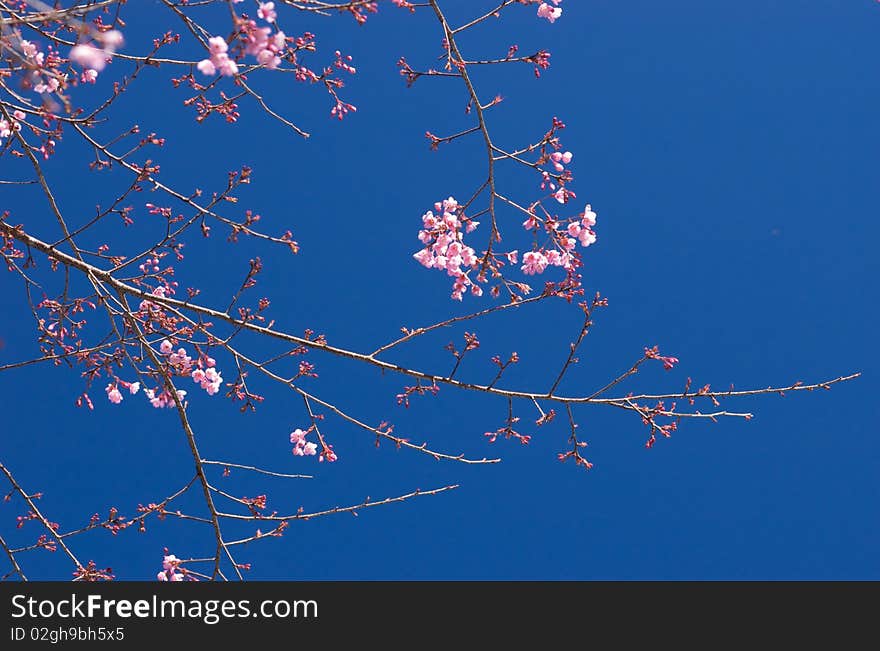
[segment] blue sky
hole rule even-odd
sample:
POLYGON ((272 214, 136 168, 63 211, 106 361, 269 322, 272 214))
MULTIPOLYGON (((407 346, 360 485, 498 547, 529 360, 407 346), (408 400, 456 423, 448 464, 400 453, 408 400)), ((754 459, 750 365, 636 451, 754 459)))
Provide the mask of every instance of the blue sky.
MULTIPOLYGON (((563 387, 566 393, 589 393, 628 367, 651 344, 682 359, 672 372, 646 366, 626 390, 677 391, 689 376, 697 383, 742 388, 820 381, 861 370, 863 377, 829 391, 748 399, 724 405, 757 414, 751 422, 684 423, 672 438, 645 450, 646 431, 634 417, 597 406, 577 411, 593 469, 587 472, 555 460, 567 443, 564 419, 535 432, 533 406, 516 405, 532 443, 486 442, 482 434, 504 424, 505 401, 446 389, 403 410, 393 399, 407 381, 353 363, 312 355, 321 377, 310 385, 316 393, 372 423, 390 419, 400 433, 451 452, 504 458, 495 466, 463 466, 392 448, 329 416, 324 428, 341 457, 333 466, 291 456, 288 433, 307 424, 299 399, 262 384, 267 401, 247 417, 219 397, 194 395, 188 409, 206 456, 315 475, 314 480, 260 480, 238 473, 217 483, 238 495, 269 494, 270 508, 314 510, 451 484, 457 491, 381 508, 293 524, 285 537, 239 551, 257 579, 880 579, 877 464, 880 459, 876 332, 877 200, 879 9, 875 2, 567 2, 555 26, 523 8, 461 40, 465 57, 496 56, 516 42, 524 54, 545 46, 552 51, 552 67, 538 81, 526 66, 482 69, 474 77, 483 98, 500 92, 506 100, 488 114, 495 139, 512 148, 542 135, 554 114, 567 122, 562 141, 573 153, 574 190, 597 210, 599 242, 585 253, 584 286, 609 298, 563 387)), ((201 287, 206 302, 223 307, 255 254, 266 263, 257 293, 270 297, 277 326, 296 333, 310 327, 340 346, 371 351, 406 326, 423 325, 491 303, 489 298, 450 302, 448 279, 413 262, 420 215, 442 196, 467 197, 482 180, 484 159, 476 139, 429 151, 423 132, 449 133, 468 127, 463 89, 457 80, 421 80, 408 90, 395 69, 398 57, 431 66, 439 38, 433 17, 386 8, 362 27, 340 18, 283 23, 287 32, 316 31, 321 63, 337 49, 352 54, 359 71, 344 91, 359 111, 341 124, 329 119, 327 100, 319 89, 254 75, 267 100, 314 135, 305 142, 243 102, 239 124, 195 123, 164 69, 148 71, 99 132, 105 136, 134 122, 167 138, 161 174, 184 188, 220 186, 226 171, 244 163, 254 168, 254 182, 242 194, 241 207, 253 207, 276 232, 290 226, 303 249, 296 258, 246 240, 237 246, 193 238, 176 275, 182 284, 201 287)), ((45 493, 40 506, 67 529, 114 505, 125 514, 176 489, 189 478, 192 465, 174 412, 153 410, 139 399, 111 406, 96 389, 94 412, 74 409, 73 400, 84 388, 77 370, 41 366, 0 374, 0 400, 4 415, 2 459, 28 489, 45 493)), ((507 388, 547 388, 581 323, 576 309, 555 303, 492 316, 475 327, 483 346, 460 369, 462 379, 491 379, 490 356, 516 350, 523 361, 504 378, 507 388)), ((180 557, 212 554, 211 534, 200 525, 153 521, 146 534, 97 532, 76 539, 76 551, 126 579, 151 579, 158 571, 164 546, 180 557)), ((91 174, 72 135, 46 169, 63 210, 77 223, 112 196, 122 177, 91 174)), ((9 274, 0 293, 0 365, 38 354, 20 283, 9 274)), ((53 223, 36 189, 0 187, 0 197, 16 221, 51 239, 53 223)), ((442 347, 464 331, 451 329, 389 354, 388 360, 443 373, 451 364, 442 347)), ((128 7, 127 47, 139 52, 167 23, 146 3, 128 7)), ((31 578, 65 578, 70 570, 59 553, 37 552, 21 559, 31 578)), ((103 236, 124 250, 150 229, 140 205, 134 228, 109 227, 103 236)), ((18 504, 0 504, 0 532, 15 543, 33 540, 36 527, 13 530, 18 504)), ((500 182, 526 202, 539 190, 514 173, 500 182)), ((19 162, 3 158, 3 178, 25 173, 19 162)), ((250 350, 267 353, 278 348, 251 338, 250 350)), ((517 215, 506 212, 507 229, 515 241, 517 215)), ((473 3, 448 2, 455 17, 473 3)), ((205 19, 220 31, 224 16, 205 19)), ((117 60, 105 76, 125 70, 117 60)))

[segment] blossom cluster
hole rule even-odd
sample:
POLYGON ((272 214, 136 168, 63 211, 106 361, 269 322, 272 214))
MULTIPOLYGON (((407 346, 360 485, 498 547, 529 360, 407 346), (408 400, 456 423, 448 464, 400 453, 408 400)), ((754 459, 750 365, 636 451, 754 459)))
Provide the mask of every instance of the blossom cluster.
POLYGON ((189 356, 184 348, 178 348, 175 352, 173 344, 166 338, 160 345, 160 353, 166 358, 169 365, 177 374, 184 376, 190 376, 193 380, 197 384, 210 395, 218 394, 223 378, 216 369, 216 361, 211 357, 204 355, 195 360, 189 356))
POLYGON ((228 45, 223 37, 219 36, 214 36, 209 39, 209 49, 210 57, 200 61, 197 65, 198 70, 204 74, 211 75, 218 73, 224 76, 233 76, 238 73, 238 65, 228 55, 228 45))
POLYGON ((109 401, 114 404, 118 404, 122 402, 123 396, 119 388, 121 385, 123 389, 127 389, 131 395, 137 394, 140 388, 140 382, 129 383, 118 379, 116 382, 108 384, 105 389, 109 401))
POLYGON ((24 120, 26 116, 25 113, 20 110, 15 110, 12 115, 14 119, 10 121, 4 118, 0 118, 0 145, 3 145, 3 139, 11 136, 15 132, 19 131, 21 127, 20 121, 24 120))
MULTIPOLYGON (((239 20, 240 35, 244 43, 244 53, 255 57, 259 65, 274 70, 281 64, 280 54, 284 51, 287 38, 283 31, 278 31, 273 34, 271 27, 260 26, 253 20, 239 20)), ((197 65, 198 70, 206 75, 235 76, 238 72, 238 65, 229 55, 229 44, 222 36, 214 36, 209 39, 209 58, 201 60, 197 65)), ((259 4, 257 16, 269 23, 274 23, 277 17, 273 2, 259 4)))
MULTIPOLYGON (((50 45, 46 52, 41 51, 38 43, 22 38, 17 44, 17 54, 28 71, 27 76, 27 84, 35 92, 42 95, 62 90, 68 85, 69 75, 59 69, 65 61, 57 50, 50 45)), ((98 75, 106 66, 123 42, 123 36, 120 31, 113 29, 96 33, 92 40, 80 42, 72 47, 68 56, 69 62, 79 64, 84 69, 78 78, 81 83, 95 83, 98 75)))
POLYGON ((290 441, 294 446, 292 451, 294 456, 314 456, 317 452, 317 445, 313 442, 305 440, 308 432, 300 429, 295 429, 290 435, 290 441))
POLYGON ((199 580, 194 576, 186 572, 186 570, 182 570, 180 566, 181 562, 177 557, 171 554, 165 554, 163 561, 163 569, 157 575, 157 579, 163 582, 167 581, 176 582, 181 582, 186 580, 195 581, 199 580))
MULTIPOLYGON (((521 270, 527 275, 535 275, 543 273, 548 266, 558 266, 568 270, 573 269, 574 261, 573 252, 579 242, 583 247, 587 247, 596 242, 596 233, 592 230, 596 223, 597 216, 589 203, 577 219, 571 220, 566 224, 561 221, 545 221, 544 228, 550 233, 551 238, 558 248, 543 248, 526 253, 522 257, 523 264, 521 270)), ((538 228, 538 220, 532 215, 521 224, 527 230, 534 230, 538 228)))
POLYGON ((418 239, 424 244, 424 248, 413 255, 418 262, 427 268, 432 268, 444 271, 454 278, 452 299, 461 300, 468 287, 474 296, 482 296, 483 290, 469 278, 468 272, 478 266, 478 259, 473 248, 464 244, 463 239, 465 233, 471 233, 479 226, 479 222, 464 217, 462 208, 452 196, 434 204, 434 211, 429 211, 422 216, 423 228, 418 234, 418 239))
MULTIPOLYGON (((195 361, 182 346, 175 351, 172 342, 166 339, 160 343, 159 352, 166 359, 169 369, 178 375, 191 377, 208 395, 217 395, 224 380, 216 368, 216 359, 203 354, 195 361)), ((132 396, 140 391, 140 382, 130 383, 117 378, 113 382, 109 383, 105 389, 109 401, 114 404, 120 404, 123 400, 123 394, 121 389, 127 390, 132 396)), ((154 408, 174 407, 176 403, 172 394, 166 390, 151 389, 145 388, 143 392, 154 408)), ((178 400, 184 401, 187 391, 178 389, 176 392, 178 400)))
POLYGON ((69 55, 70 60, 80 65, 85 69, 82 80, 93 82, 97 76, 106 66, 107 62, 111 60, 116 51, 123 43, 123 35, 117 30, 111 30, 97 34, 95 41, 80 43, 74 46, 69 55))

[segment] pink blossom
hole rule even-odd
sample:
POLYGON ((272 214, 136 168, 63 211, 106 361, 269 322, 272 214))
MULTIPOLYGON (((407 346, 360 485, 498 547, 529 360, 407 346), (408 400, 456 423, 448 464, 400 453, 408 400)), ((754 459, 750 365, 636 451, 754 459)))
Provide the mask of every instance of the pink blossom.
POLYGON ((432 254, 429 249, 423 249, 412 256, 419 262, 419 263, 428 268, 432 267, 434 263, 434 259, 432 254))
POLYGON ((597 214, 591 209, 591 205, 587 204, 585 208, 584 214, 582 220, 583 225, 590 227, 595 226, 597 218, 597 214))
MULTIPOLYGON (((538 8, 537 15, 542 18, 546 18, 550 23, 554 23, 562 14, 562 9, 558 7, 554 7, 543 1, 538 8)), ((552 0, 555 5, 559 4, 562 0, 552 0)))
POLYGON ((140 383, 138 382, 134 382, 129 385, 129 390, 131 395, 133 395, 137 394, 140 388, 140 383))
POLYGON ((98 35, 98 40, 104 45, 104 49, 113 54, 124 42, 123 36, 121 32, 117 30, 109 30, 98 35))
POLYGON ((197 69, 203 74, 208 75, 214 75, 216 72, 216 68, 211 60, 206 59, 199 61, 196 65, 197 69))
MULTIPOLYGON (((463 242, 464 234, 473 232, 480 223, 468 219, 462 212, 458 203, 452 196, 434 204, 434 211, 429 211, 422 216, 423 229, 418 232, 418 239, 426 246, 413 255, 414 259, 427 268, 433 268, 445 271, 448 276, 455 278, 451 298, 461 301, 465 293, 474 284, 467 274, 478 266, 478 260, 475 250, 463 242)), ((471 291, 472 295, 479 296, 482 292, 471 291)))
POLYGON ((200 61, 197 65, 198 70, 204 74, 211 75, 218 73, 223 76, 233 76, 238 73, 238 66, 228 55, 228 45, 223 37, 219 36, 209 37, 209 49, 210 57, 200 61))
POLYGON ((117 386, 114 384, 108 384, 105 390, 107 392, 107 396, 110 402, 114 404, 118 404, 122 402, 123 397, 117 386))
POLYGON ((157 574, 157 580, 164 582, 168 581, 175 582, 179 582, 184 580, 184 574, 179 571, 178 570, 181 561, 173 555, 166 555, 163 560, 163 570, 157 574))
POLYGON ((168 355, 172 352, 173 348, 173 344, 167 339, 166 339, 161 342, 160 347, 160 352, 164 355, 168 355))
POLYGON ((292 452, 294 456, 314 456, 317 451, 317 445, 314 443, 306 440, 307 432, 300 429, 295 429, 290 435, 290 442, 294 445, 292 452))
POLYGON ((270 23, 275 22, 277 15, 274 9, 274 2, 268 2, 266 3, 260 3, 257 12, 258 17, 270 23))
POLYGON ((203 389, 210 395, 214 395, 218 393, 223 379, 221 375, 217 372, 215 368, 211 367, 206 370, 196 369, 192 374, 192 379, 203 389))
POLYGON ((39 83, 34 86, 34 91, 40 94, 47 93, 51 93, 56 91, 59 87, 59 82, 57 78, 52 76, 45 81, 39 83))
POLYGON ((272 70, 276 69, 281 63, 281 59, 275 53, 268 49, 260 51, 257 55, 257 61, 266 68, 272 70))
POLYGON ((192 358, 187 355, 185 349, 181 348, 178 351, 169 355, 168 360, 170 365, 181 374, 185 374, 189 373, 192 366, 192 358))
POLYGON ((290 433, 290 442, 293 444, 298 444, 303 441, 306 435, 304 431, 300 429, 297 429, 290 433))
POLYGON ((574 155, 570 152, 561 153, 559 152, 554 152, 550 157, 554 164, 554 167, 557 172, 561 172, 564 170, 564 166, 570 163, 574 155))
POLYGON ((529 275, 542 274, 548 264, 547 258, 539 251, 532 251, 523 255, 523 264, 521 269, 525 274, 529 275))
POLYGON ((78 44, 72 48, 69 56, 70 60, 79 64, 85 68, 92 69, 98 72, 102 71, 106 66, 107 59, 110 55, 107 51, 95 47, 89 44, 78 44))
POLYGON ((98 45, 90 43, 79 43, 72 48, 69 57, 71 61, 77 63, 86 69, 82 74, 81 79, 82 83, 94 83, 99 72, 103 70, 112 58, 117 48, 123 44, 123 35, 117 30, 110 30, 97 36, 98 45))
POLYGON ((323 462, 326 458, 326 462, 331 463, 337 461, 338 457, 334 451, 332 450, 332 446, 326 446, 319 457, 319 462, 323 462))
MULTIPOLYGON (((158 306, 154 303, 148 300, 143 300, 139 305, 139 311, 146 312, 152 309, 158 309, 158 306)), ((150 293, 154 296, 165 297, 167 292, 166 288, 162 286, 158 286, 150 293)))
POLYGON ((585 228, 581 230, 578 238, 582 246, 586 247, 596 242, 596 235, 590 228, 585 228))
MULTIPOLYGON (((154 408, 170 408, 176 406, 173 397, 166 389, 158 393, 152 389, 145 389, 144 393, 154 408)), ((178 398, 185 407, 186 405, 185 397, 187 393, 185 390, 177 390, 176 392, 178 398)))
POLYGON ((223 54, 228 52, 228 45, 223 37, 219 36, 215 36, 210 38, 209 39, 209 51, 211 55, 223 54))
POLYGON ((552 196, 560 203, 565 204, 569 196, 575 196, 571 192, 567 190, 563 187, 560 187, 552 196))
POLYGON ((24 55, 29 58, 35 58, 38 53, 38 48, 36 44, 27 40, 21 40, 20 43, 21 48, 24 55))

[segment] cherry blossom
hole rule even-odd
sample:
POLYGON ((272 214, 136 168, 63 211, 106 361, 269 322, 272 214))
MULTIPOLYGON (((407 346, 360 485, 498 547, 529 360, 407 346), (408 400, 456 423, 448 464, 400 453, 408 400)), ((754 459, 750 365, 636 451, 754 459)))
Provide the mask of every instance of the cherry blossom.
POLYGON ((20 45, 22 53, 28 58, 33 60, 38 66, 43 66, 44 54, 38 50, 38 46, 33 42, 26 40, 21 40, 20 45))
POLYGON ((570 163, 573 157, 572 153, 567 151, 566 153, 554 152, 550 157, 557 172, 561 172, 565 169, 564 166, 570 163))
POLYGON ((276 22, 277 14, 274 9, 275 5, 274 2, 269 2, 265 3, 260 3, 257 12, 258 17, 270 23, 276 22))
MULTIPOLYGON (((176 406, 173 396, 166 390, 162 390, 144 389, 144 393, 153 407, 158 408, 172 408, 176 406)), ((185 405, 185 397, 188 393, 184 390, 176 390, 177 398, 185 405)))
POLYGON ((294 456, 314 456, 317 452, 317 446, 314 442, 306 441, 307 432, 300 429, 295 429, 290 435, 290 441, 294 446, 292 451, 294 456))
MULTIPOLYGON (((537 14, 539 17, 547 19, 550 23, 554 23, 557 19, 561 17, 563 9, 558 6, 554 7, 544 1, 538 6, 537 14)), ((555 5, 559 5, 562 0, 551 0, 555 5)))
POLYGON ((251 20, 240 23, 245 44, 245 53, 254 56, 260 64, 269 69, 276 69, 281 63, 280 55, 284 50, 286 42, 286 35, 281 30, 273 34, 271 28, 258 26, 255 21, 251 20))
POLYGON ((109 401, 114 404, 118 404, 122 402, 123 397, 117 386, 114 384, 108 384, 105 390, 107 394, 109 401))
MULTIPOLYGON (((143 300, 139 305, 139 312, 148 312, 159 309, 159 306, 154 302, 147 300, 143 300)), ((154 289, 151 294, 158 297, 164 297, 168 294, 168 290, 164 286, 159 286, 154 289)))
POLYGON ((96 43, 79 43, 72 48, 69 55, 70 60, 93 72, 89 77, 97 76, 106 66, 107 62, 111 60, 118 47, 123 44, 123 35, 117 30, 110 30, 100 34, 96 38, 96 43))
POLYGON ((197 65, 198 70, 204 74, 209 75, 213 75, 218 73, 223 76, 235 76, 238 72, 238 66, 228 55, 228 45, 223 37, 219 36, 209 37, 209 58, 201 60, 197 65))
POLYGON ((212 366, 204 370, 199 369, 193 370, 191 377, 203 389, 210 395, 214 395, 218 393, 223 379, 221 375, 212 366))
MULTIPOLYGON (((477 268, 478 260, 474 249, 463 242, 464 234, 473 232, 479 224, 464 216, 461 207, 452 196, 434 204, 434 211, 429 211, 422 216, 423 228, 418 234, 418 238, 426 247, 412 255, 423 266, 443 271, 454 278, 452 298, 460 301, 467 290, 475 286, 468 274, 472 270, 477 268)), ((482 289, 470 289, 475 296, 482 295, 482 289)))
MULTIPOLYGON (((165 554, 163 561, 163 569, 157 575, 157 580, 164 582, 168 581, 173 582, 183 582, 187 576, 179 569, 181 561, 175 555, 165 554)), ((188 577, 194 580, 195 577, 188 577)))
POLYGON ((542 274, 549 263, 547 257, 537 251, 532 251, 523 255, 523 264, 521 269, 526 275, 542 274))

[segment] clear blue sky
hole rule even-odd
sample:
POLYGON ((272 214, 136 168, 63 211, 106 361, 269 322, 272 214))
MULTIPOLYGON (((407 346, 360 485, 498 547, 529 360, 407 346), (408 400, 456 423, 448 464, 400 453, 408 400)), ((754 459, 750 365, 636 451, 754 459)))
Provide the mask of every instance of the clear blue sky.
MULTIPOLYGON (((877 467, 880 457, 877 363, 878 200, 880 9, 875 2, 568 2, 562 19, 552 26, 523 8, 461 42, 466 57, 496 56, 516 42, 524 54, 547 46, 554 65, 537 81, 528 67, 481 70, 475 79, 484 98, 503 93, 506 102, 489 114, 499 142, 512 147, 543 133, 554 114, 568 123, 563 142, 574 154, 575 191, 599 211, 599 243, 586 252, 585 286, 608 297, 565 392, 589 392, 628 367, 649 344, 682 359, 673 372, 648 367, 628 388, 678 391, 689 375, 697 383, 741 388, 824 380, 861 370, 862 378, 828 392, 759 398, 725 405, 757 414, 751 422, 685 423, 673 437, 644 450, 645 430, 634 417, 595 406, 578 412, 593 471, 557 462, 568 437, 563 419, 536 432, 529 404, 517 407, 533 443, 486 442, 482 433, 503 425, 505 402, 446 389, 404 411, 394 401, 405 380, 317 355, 316 393, 372 423, 392 420, 400 433, 450 452, 504 457, 499 465, 470 467, 373 444, 372 438, 335 419, 323 426, 341 457, 333 466, 291 456, 287 433, 307 424, 299 400, 262 384, 268 399, 256 414, 243 416, 220 398, 193 394, 189 411, 206 456, 315 475, 311 481, 257 480, 238 473, 220 485, 238 495, 270 494, 270 508, 311 510, 457 483, 456 492, 361 512, 293 524, 285 537, 238 552, 258 579, 880 579, 877 467)), ((319 35, 319 62, 339 48, 353 55, 358 71, 344 94, 359 110, 342 124, 330 120, 321 90, 257 75, 253 79, 274 105, 314 135, 304 142, 243 101, 241 122, 231 127, 214 118, 197 126, 165 69, 147 72, 101 135, 135 122, 169 141, 157 156, 164 177, 184 188, 220 186, 225 172, 241 163, 252 166, 256 177, 241 199, 275 227, 290 226, 303 249, 296 258, 255 244, 192 241, 177 276, 221 308, 255 254, 267 265, 256 293, 271 297, 278 326, 296 333, 310 327, 342 346, 371 350, 405 326, 421 325, 489 303, 489 296, 460 305, 448 300, 449 280, 413 262, 420 215, 436 200, 451 194, 463 199, 481 179, 484 162, 475 140, 429 152, 423 132, 448 133, 470 126, 457 80, 421 81, 408 90, 394 67, 398 56, 429 66, 439 37, 432 16, 395 11, 389 4, 363 28, 344 18, 285 24, 288 33, 310 29, 319 35)), ((124 515, 174 490, 191 475, 191 462, 173 410, 155 411, 138 399, 111 406, 96 386, 94 413, 73 408, 83 385, 77 369, 32 367, 0 375, 3 433, 2 458, 29 490, 45 493, 40 506, 66 530, 115 505, 124 515)), ((546 388, 579 326, 578 310, 558 305, 494 317, 477 327, 483 346, 462 367, 461 376, 485 382, 491 356, 517 350, 523 361, 505 380, 510 388, 546 388)), ((163 546, 182 557, 213 554, 211 532, 199 524, 151 521, 147 534, 97 532, 75 539, 75 550, 125 579, 152 579, 160 567, 163 546)), ((46 167, 63 210, 77 223, 108 200, 122 177, 90 174, 72 135, 46 167)), ((19 281, 7 274, 0 293, 0 365, 38 354, 19 281)), ((36 190, 0 186, 0 204, 35 233, 56 233, 36 190)), ((450 366, 441 346, 462 335, 455 329, 396 352, 390 359, 441 372, 450 366)), ((163 28, 164 10, 128 5, 127 46, 139 52, 163 28)), ((31 578, 64 578, 70 570, 60 553, 41 552, 21 558, 31 578)), ((1 504, 0 531, 15 543, 33 540, 38 528, 13 529, 19 506, 1 504)), ((104 231, 122 249, 149 230, 141 205, 134 228, 104 231)), ((513 178, 507 186, 525 201, 535 197, 532 188, 513 178)), ((26 171, 5 156, 3 178, 26 171)), ((125 69, 117 60, 106 75, 125 69)))

